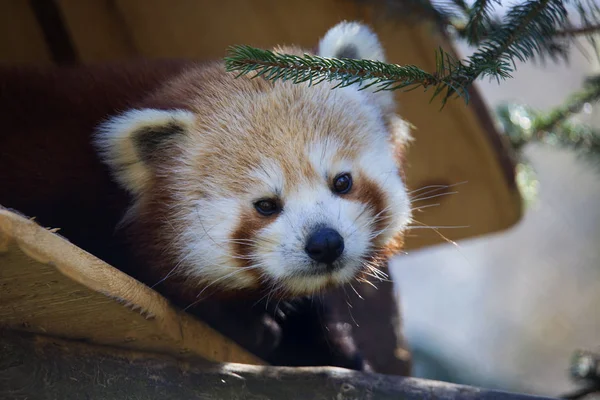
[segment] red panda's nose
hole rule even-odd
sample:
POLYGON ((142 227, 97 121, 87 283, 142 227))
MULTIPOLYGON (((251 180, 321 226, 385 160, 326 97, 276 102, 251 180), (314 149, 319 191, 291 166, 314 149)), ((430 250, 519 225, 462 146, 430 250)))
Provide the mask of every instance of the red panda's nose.
POLYGON ((324 263, 331 264, 342 255, 344 248, 344 241, 341 235, 336 230, 329 228, 320 228, 310 235, 307 241, 305 248, 306 253, 315 261, 324 263))

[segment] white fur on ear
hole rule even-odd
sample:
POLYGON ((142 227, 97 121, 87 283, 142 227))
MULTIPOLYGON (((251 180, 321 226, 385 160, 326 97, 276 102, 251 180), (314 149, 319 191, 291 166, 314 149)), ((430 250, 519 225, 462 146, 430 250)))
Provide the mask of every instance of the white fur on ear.
POLYGON ((154 146, 157 142, 168 136, 188 131, 194 122, 194 115, 189 111, 177 110, 134 109, 125 112, 109 119, 99 126, 97 134, 94 139, 94 143, 102 159, 110 168, 115 178, 121 186, 135 195, 139 194, 152 176, 151 167, 148 163, 148 155, 143 153, 145 149, 143 145, 145 136, 153 136, 147 138, 150 144, 154 146))
POLYGON ((403 119, 396 115, 393 115, 389 120, 389 130, 393 141, 398 144, 406 145, 413 141, 413 137, 411 131, 412 125, 407 121, 403 119))
MULTIPOLYGON (((329 58, 341 58, 364 59, 374 61, 386 62, 386 59, 383 48, 377 35, 367 26, 358 22, 353 22, 343 21, 328 30, 319 43, 317 55, 329 58)), ((395 104, 393 94, 389 91, 382 91, 376 92, 378 88, 375 84, 365 90, 372 101, 379 106, 383 113, 387 115, 391 114, 395 112, 395 104)), ((370 82, 366 81, 362 86, 366 86, 370 82)), ((353 87, 360 88, 357 83, 353 87)))
POLYGON ((344 21, 331 28, 319 42, 318 55, 322 57, 364 59, 385 62, 385 55, 378 37, 368 26, 357 22, 350 22, 344 21))

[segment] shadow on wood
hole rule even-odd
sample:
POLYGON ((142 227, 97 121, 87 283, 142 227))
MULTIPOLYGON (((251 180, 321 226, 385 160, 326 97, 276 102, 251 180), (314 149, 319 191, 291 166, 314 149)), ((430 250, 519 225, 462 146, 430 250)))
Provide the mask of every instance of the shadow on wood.
POLYGON ((0 398, 8 400, 17 399, 46 399, 77 400, 86 398, 98 400, 145 399, 260 399, 264 400, 329 399, 427 400, 431 399, 484 400, 541 400, 545 398, 487 390, 439 382, 365 373, 330 367, 309 368, 269 367, 238 364, 215 364, 204 361, 178 361, 171 358, 144 353, 107 348, 35 335, 0 332, 0 398))

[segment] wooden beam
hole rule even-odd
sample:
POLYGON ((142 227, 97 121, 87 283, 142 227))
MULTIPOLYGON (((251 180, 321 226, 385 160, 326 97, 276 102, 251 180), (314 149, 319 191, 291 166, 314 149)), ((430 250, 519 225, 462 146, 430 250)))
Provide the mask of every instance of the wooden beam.
POLYGON ((0 326, 23 331, 48 334, 53 336, 87 341, 93 343, 180 356, 202 357, 208 360, 222 362, 238 362, 262 364, 263 362, 205 324, 192 316, 174 308, 158 293, 72 244, 58 235, 17 214, 0 207, 0 326))
POLYGON ((63 400, 96 399, 126 400, 137 399, 203 399, 208 400, 227 399, 297 400, 301 399, 330 400, 370 399, 385 400, 419 400, 442 399, 471 400, 538 400, 549 399, 426 380, 357 372, 338 368, 323 367, 315 368, 265 367, 240 364, 215 364, 202 361, 181 362, 168 357, 101 347, 78 342, 71 342, 42 336, 0 332, 0 399, 26 399, 30 400, 55 398, 63 400))

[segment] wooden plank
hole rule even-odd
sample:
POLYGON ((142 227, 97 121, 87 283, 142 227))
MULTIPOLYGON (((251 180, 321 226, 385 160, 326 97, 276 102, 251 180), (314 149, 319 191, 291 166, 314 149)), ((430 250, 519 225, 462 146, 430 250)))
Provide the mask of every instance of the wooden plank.
POLYGON ((0 62, 4 63, 21 64, 52 64, 51 55, 46 45, 42 30, 37 23, 35 15, 28 1, 22 0, 3 0, 0 4, 0 62))
POLYGON ((32 221, 0 207, 0 325, 8 328, 47 334, 59 337, 83 340, 95 343, 150 351, 174 355, 179 357, 198 356, 214 361, 231 361, 255 364, 264 363, 192 316, 175 310, 159 294, 32 221))
POLYGON ((301 399, 330 400, 370 399, 387 400, 421 400, 444 399, 471 400, 551 400, 546 398, 509 393, 439 382, 358 372, 337 368, 297 368, 252 366, 237 364, 212 364, 204 362, 181 362, 174 359, 140 352, 122 351, 44 337, 16 335, 9 332, 0 332, 0 346, 3 356, 0 360, 0 397, 7 400, 26 399, 30 400, 45 399, 77 400, 86 398, 118 400, 133 399, 228 399, 296 400, 301 399))
POLYGON ((225 56, 228 45, 245 43, 260 47, 270 47, 280 44, 296 44, 310 48, 314 47, 317 43, 319 36, 340 19, 353 19, 358 17, 358 7, 349 2, 310 0, 299 2, 283 2, 275 0, 257 0, 253 1, 229 0, 214 2, 200 2, 193 0, 115 0, 115 3, 139 53, 147 57, 159 57, 213 58, 225 56))
POLYGON ((126 25, 122 20, 118 10, 112 0, 54 0, 62 13, 63 19, 73 42, 78 50, 79 60, 84 63, 108 61, 121 58, 128 58, 136 56, 137 52, 126 25))

